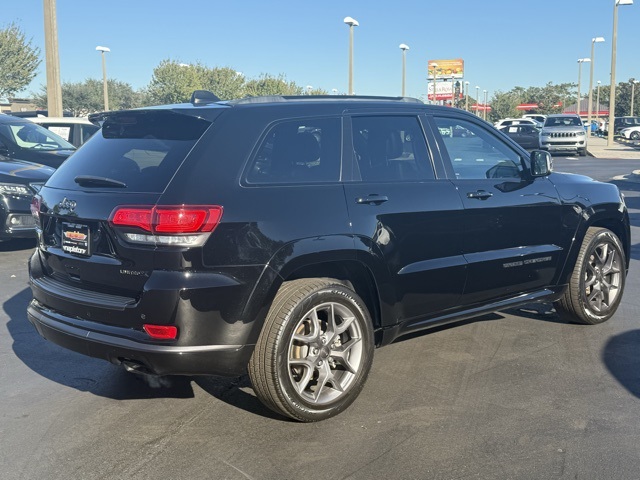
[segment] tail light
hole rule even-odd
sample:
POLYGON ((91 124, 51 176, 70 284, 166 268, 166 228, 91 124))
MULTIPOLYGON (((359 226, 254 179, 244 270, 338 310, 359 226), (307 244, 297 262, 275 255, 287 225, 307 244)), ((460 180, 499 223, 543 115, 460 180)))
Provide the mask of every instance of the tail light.
POLYGON ((178 331, 176 326, 172 326, 158 325, 148 324, 144 324, 143 327, 144 330, 151 338, 159 340, 173 340, 177 338, 178 331))
POLYGON ((224 209, 220 206, 183 206, 120 206, 115 208, 110 217, 110 222, 127 241, 135 243, 176 246, 200 246, 204 244, 211 233, 220 222, 224 209))

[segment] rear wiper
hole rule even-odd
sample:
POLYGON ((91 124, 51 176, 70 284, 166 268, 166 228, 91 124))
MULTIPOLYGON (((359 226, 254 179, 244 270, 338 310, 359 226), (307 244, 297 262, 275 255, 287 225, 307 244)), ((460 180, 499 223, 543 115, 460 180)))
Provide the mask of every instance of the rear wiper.
POLYGON ((75 183, 79 184, 80 186, 93 187, 108 187, 125 188, 127 187, 126 183, 106 177, 102 177, 87 175, 79 175, 74 178, 75 183))

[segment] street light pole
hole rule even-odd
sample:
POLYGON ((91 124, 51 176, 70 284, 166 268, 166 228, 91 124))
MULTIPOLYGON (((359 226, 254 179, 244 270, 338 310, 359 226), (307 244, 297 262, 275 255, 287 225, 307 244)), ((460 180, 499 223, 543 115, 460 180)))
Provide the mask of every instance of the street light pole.
POLYGON ((592 39, 591 51, 590 64, 590 80, 589 85, 588 108, 588 131, 587 135, 592 136, 591 124, 592 118, 592 99, 594 65, 594 49, 595 43, 600 43, 605 41, 603 37, 596 37, 592 39))
POLYGON ((579 67, 578 83, 577 92, 577 104, 576 111, 577 115, 581 118, 581 113, 580 115, 581 109, 581 69, 582 63, 589 62, 590 62, 590 58, 582 58, 577 60, 579 67))
POLYGON ((596 103, 597 113, 596 117, 598 122, 598 129, 600 126, 600 121, 599 117, 600 111, 600 101, 599 103, 600 97, 600 88, 601 82, 599 79, 597 82, 597 99, 596 103))
POLYGON ((632 5, 634 0, 614 0, 613 20, 612 43, 611 68, 610 77, 611 79, 609 105, 609 120, 607 140, 607 146, 613 146, 615 123, 615 93, 616 88, 615 79, 616 57, 617 32, 618 14, 618 5, 632 5))
POLYGON ((469 109, 468 104, 469 94, 468 89, 469 91, 469 86, 470 82, 469 81, 465 81, 464 86, 465 84, 465 110, 468 111, 469 109))
POLYGON ((402 97, 406 96, 405 95, 406 70, 406 50, 409 50, 409 46, 405 44, 400 44, 399 48, 402 50, 402 97))
POLYGON ((360 25, 357 21, 351 17, 344 17, 344 23, 350 26, 350 35, 349 58, 349 68, 348 91, 348 95, 353 95, 353 53, 354 27, 360 25))
POLYGON ((107 78, 106 67, 105 53, 111 50, 107 47, 101 46, 97 46, 95 50, 101 52, 102 59, 103 81, 104 108, 105 112, 109 110, 108 94, 107 78))
POLYGON ((62 98, 60 78, 60 69, 57 28, 56 7, 55 0, 44 0, 44 20, 45 42, 46 71, 47 85, 47 101, 48 115, 58 117, 63 115, 62 104, 62 98))
POLYGON ((484 94, 484 98, 483 113, 483 118, 486 122, 487 110, 487 90, 483 90, 484 94))
POLYGON ((432 100, 432 104, 436 104, 436 79, 438 63, 434 62, 429 65, 432 67, 433 75, 433 85, 432 100))
POLYGON ((475 87, 476 91, 476 115, 479 116, 480 116, 479 109, 479 91, 480 87, 478 86, 475 87))
POLYGON ((634 116, 634 96, 635 84, 640 83, 637 81, 632 79, 631 84, 632 89, 631 94, 631 99, 630 112, 630 116, 634 116))

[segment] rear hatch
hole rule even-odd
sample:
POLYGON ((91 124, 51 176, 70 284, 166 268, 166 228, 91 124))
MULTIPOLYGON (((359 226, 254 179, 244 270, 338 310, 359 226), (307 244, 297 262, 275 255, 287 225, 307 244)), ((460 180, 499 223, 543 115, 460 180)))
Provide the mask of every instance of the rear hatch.
POLYGON ((54 297, 77 298, 81 304, 125 309, 138 301, 153 270, 175 270, 181 268, 181 259, 185 249, 201 246, 219 220, 222 212, 214 206, 162 205, 162 195, 172 178, 222 109, 208 109, 206 116, 164 109, 107 112, 97 117, 103 127, 85 145, 56 171, 34 200, 32 207, 42 229, 39 252, 42 271, 33 275, 32 281, 44 292, 54 292, 53 297, 43 294, 42 304, 54 297))

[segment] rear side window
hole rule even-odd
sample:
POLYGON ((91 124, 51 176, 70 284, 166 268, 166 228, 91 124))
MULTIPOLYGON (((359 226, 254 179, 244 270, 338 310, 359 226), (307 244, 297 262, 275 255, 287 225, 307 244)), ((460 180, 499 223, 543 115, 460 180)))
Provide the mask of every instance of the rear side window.
POLYGON ((352 118, 353 149, 362 181, 415 181, 433 179, 434 173, 429 158, 426 144, 422 129, 417 117, 409 116, 363 116, 352 118))
POLYGON ((79 187, 74 179, 79 176, 90 176, 104 178, 124 183, 126 187, 120 189, 129 192, 162 192, 189 152, 211 123, 207 120, 168 111, 140 111, 136 112, 117 112, 107 114, 101 129, 91 137, 90 141, 62 164, 46 184, 55 188, 74 189, 79 187))
POLYGON ((339 118, 306 118, 286 121, 274 125, 267 133, 250 165, 246 178, 248 183, 257 184, 286 183, 284 184, 299 183, 334 182, 340 180, 341 140, 341 122, 339 118))

